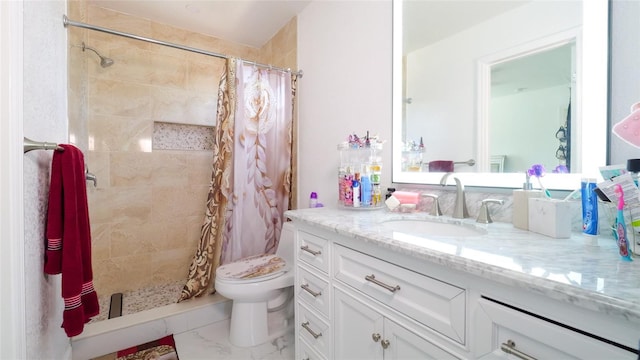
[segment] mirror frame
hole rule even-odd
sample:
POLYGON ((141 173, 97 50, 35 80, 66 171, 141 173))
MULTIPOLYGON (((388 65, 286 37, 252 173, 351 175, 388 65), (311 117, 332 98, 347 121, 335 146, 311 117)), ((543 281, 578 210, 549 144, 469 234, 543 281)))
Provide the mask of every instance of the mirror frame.
MULTIPOLYGON (((544 186, 551 190, 572 190, 580 187, 580 179, 586 177, 600 179, 598 167, 606 164, 607 160, 608 103, 607 99, 608 89, 609 3, 605 0, 582 0, 582 28, 577 47, 577 52, 583 54, 577 58, 577 80, 582 80, 576 88, 576 100, 580 105, 576 106, 576 118, 580 120, 581 125, 575 131, 580 140, 581 173, 563 174, 546 174, 544 178, 544 186)), ((393 41, 392 132, 392 183, 435 185, 440 183, 443 173, 415 172, 407 172, 401 170, 402 146, 403 108, 402 104, 403 74, 403 35, 402 0, 393 0, 393 41)), ((521 188, 524 181, 524 175, 520 173, 490 173, 456 172, 456 176, 467 186, 494 188, 521 188)), ((489 110, 476 108, 475 113, 489 110)))

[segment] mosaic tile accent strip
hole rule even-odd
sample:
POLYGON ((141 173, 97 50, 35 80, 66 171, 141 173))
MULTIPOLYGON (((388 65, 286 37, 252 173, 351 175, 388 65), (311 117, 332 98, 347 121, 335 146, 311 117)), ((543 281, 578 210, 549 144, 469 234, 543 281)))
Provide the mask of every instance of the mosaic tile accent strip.
POLYGON ((153 137, 152 146, 154 150, 213 150, 213 143, 214 127, 198 125, 190 125, 158 122, 154 122, 153 137))

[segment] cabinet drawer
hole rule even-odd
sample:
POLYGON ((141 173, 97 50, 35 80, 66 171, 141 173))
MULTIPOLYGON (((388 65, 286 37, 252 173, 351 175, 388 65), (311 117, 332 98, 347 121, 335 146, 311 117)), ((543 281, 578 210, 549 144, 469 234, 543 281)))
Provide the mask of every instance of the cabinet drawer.
POLYGON ((303 339, 299 339, 299 347, 300 348, 296 349, 298 354, 296 358, 296 359, 303 360, 325 360, 326 358, 316 353, 311 347, 311 346, 306 343, 303 339))
POLYGON ((329 243, 327 239, 299 230, 298 235, 297 258, 301 261, 317 268, 328 274, 329 252, 329 243))
POLYGON ((329 281, 313 274, 304 268, 299 266, 297 269, 298 273, 297 275, 298 281, 296 285, 296 297, 297 301, 301 301, 311 309, 328 317, 329 313, 329 305, 331 300, 329 281))
POLYGON ((462 344, 465 343, 466 294, 464 289, 434 279, 336 244, 334 248, 334 261, 335 277, 345 283, 438 332, 462 344))
POLYGON ((297 323, 295 324, 298 328, 298 333, 301 341, 305 341, 315 352, 326 358, 330 358, 332 346, 332 335, 330 326, 323 320, 299 302, 297 307, 299 314, 296 314, 297 323))
POLYGON ((474 352, 478 359, 504 359, 508 351, 514 350, 534 358, 543 359, 638 359, 636 354, 613 345, 542 319, 505 306, 486 299, 479 299, 475 317, 476 344, 474 352))

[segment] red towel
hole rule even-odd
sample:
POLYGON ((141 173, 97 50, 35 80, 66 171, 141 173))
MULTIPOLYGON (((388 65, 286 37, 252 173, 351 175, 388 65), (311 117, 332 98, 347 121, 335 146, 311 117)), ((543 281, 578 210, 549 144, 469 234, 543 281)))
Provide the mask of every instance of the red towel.
POLYGON ((432 161, 428 163, 429 168, 429 172, 453 172, 454 170, 454 161, 437 160, 436 161, 432 161))
POLYGON ((45 257, 44 272, 48 274, 62 274, 62 295, 65 305, 62 326, 69 337, 75 336, 81 333, 86 322, 99 313, 98 299, 92 283, 91 242, 91 236, 87 201, 84 157, 81 151, 73 145, 61 145, 65 151, 54 151, 51 169, 51 177, 47 219, 47 243, 45 257))

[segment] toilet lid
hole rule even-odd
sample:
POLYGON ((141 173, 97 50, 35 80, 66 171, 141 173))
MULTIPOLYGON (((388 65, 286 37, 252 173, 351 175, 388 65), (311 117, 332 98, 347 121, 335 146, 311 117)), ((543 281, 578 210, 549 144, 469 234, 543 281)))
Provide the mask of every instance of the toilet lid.
POLYGON ((252 281, 265 280, 282 275, 287 269, 287 264, 285 260, 278 256, 270 254, 262 254, 241 259, 224 265, 219 267, 216 272, 216 277, 229 281, 252 281))

